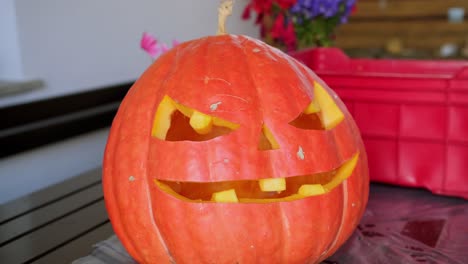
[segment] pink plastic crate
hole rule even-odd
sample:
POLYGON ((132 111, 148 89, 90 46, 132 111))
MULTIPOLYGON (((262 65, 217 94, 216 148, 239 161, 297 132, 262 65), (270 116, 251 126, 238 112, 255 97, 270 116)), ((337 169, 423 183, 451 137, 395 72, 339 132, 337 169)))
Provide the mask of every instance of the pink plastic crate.
POLYGON ((290 54, 315 71, 340 97, 345 103, 355 119, 361 131, 368 154, 371 180, 404 186, 423 187, 435 193, 463 197, 468 200, 468 61, 441 61, 370 59, 350 59, 338 48, 316 48, 290 54))

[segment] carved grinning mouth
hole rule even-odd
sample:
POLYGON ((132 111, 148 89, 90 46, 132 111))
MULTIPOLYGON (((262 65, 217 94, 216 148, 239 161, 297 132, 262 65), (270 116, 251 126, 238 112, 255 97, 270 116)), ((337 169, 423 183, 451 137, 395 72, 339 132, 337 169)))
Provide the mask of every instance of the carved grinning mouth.
POLYGON ((327 193, 339 185, 350 176, 351 176, 357 164, 359 153, 356 153, 354 156, 335 169, 331 171, 307 175, 253 180, 224 181, 218 182, 181 182, 161 180, 154 179, 154 182, 159 189, 172 196, 181 200, 189 202, 200 202, 265 203, 272 202, 291 201, 327 193))

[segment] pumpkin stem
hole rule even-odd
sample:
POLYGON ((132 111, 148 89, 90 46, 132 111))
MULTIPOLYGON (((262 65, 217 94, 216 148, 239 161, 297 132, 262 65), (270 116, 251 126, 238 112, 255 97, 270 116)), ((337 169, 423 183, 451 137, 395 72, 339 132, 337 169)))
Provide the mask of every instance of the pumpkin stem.
POLYGON ((218 28, 217 35, 222 35, 227 34, 227 33, 225 29, 225 25, 228 15, 229 17, 232 13, 233 5, 233 0, 223 0, 220 5, 218 9, 218 28))

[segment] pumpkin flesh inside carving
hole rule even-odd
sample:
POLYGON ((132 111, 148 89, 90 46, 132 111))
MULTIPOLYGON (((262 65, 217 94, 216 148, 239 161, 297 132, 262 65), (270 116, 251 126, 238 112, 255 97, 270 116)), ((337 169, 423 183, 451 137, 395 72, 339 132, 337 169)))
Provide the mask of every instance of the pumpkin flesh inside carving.
POLYGON ((165 96, 159 105, 155 115, 152 131, 152 136, 163 140, 172 141, 190 140, 195 141, 203 141, 227 134, 239 127, 239 125, 216 117, 205 114, 178 103, 168 96, 165 96))
POLYGON ((342 183, 346 179, 351 176, 357 164, 359 157, 359 153, 356 154, 339 167, 331 171, 307 175, 268 179, 228 181, 216 182, 180 182, 154 179, 154 181, 157 187, 168 194, 185 201, 194 202, 230 202, 261 203, 291 201, 317 195, 321 195, 327 193, 342 183))

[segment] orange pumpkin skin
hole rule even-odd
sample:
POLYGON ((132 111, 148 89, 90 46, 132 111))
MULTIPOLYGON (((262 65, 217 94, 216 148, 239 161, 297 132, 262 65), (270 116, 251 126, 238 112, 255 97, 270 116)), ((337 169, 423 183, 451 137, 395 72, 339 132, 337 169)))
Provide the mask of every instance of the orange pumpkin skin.
POLYGON ((136 82, 123 101, 113 122, 105 152, 103 171, 103 185, 107 210, 115 232, 131 256, 140 263, 316 263, 331 255, 351 234, 357 225, 366 206, 368 193, 368 176, 366 155, 358 129, 344 105, 330 89, 309 69, 285 54, 259 41, 244 36, 223 35, 207 37, 183 43, 159 58, 136 82), (351 176, 328 193, 296 200, 265 203, 234 203, 188 202, 170 195, 156 186, 154 179, 193 182, 210 182, 236 180, 253 180, 311 174, 332 170, 352 157, 355 153, 359 153, 359 160, 351 176), (240 125, 238 129, 226 135, 205 141, 164 141, 151 136, 154 117, 159 104, 166 95, 184 105, 240 125), (346 118, 331 130, 302 130, 288 124, 314 99, 313 81, 318 81, 333 97, 346 118), (278 150, 258 151, 259 132, 264 123, 268 126, 281 146, 278 150), (298 148, 304 151, 298 156, 298 148))

